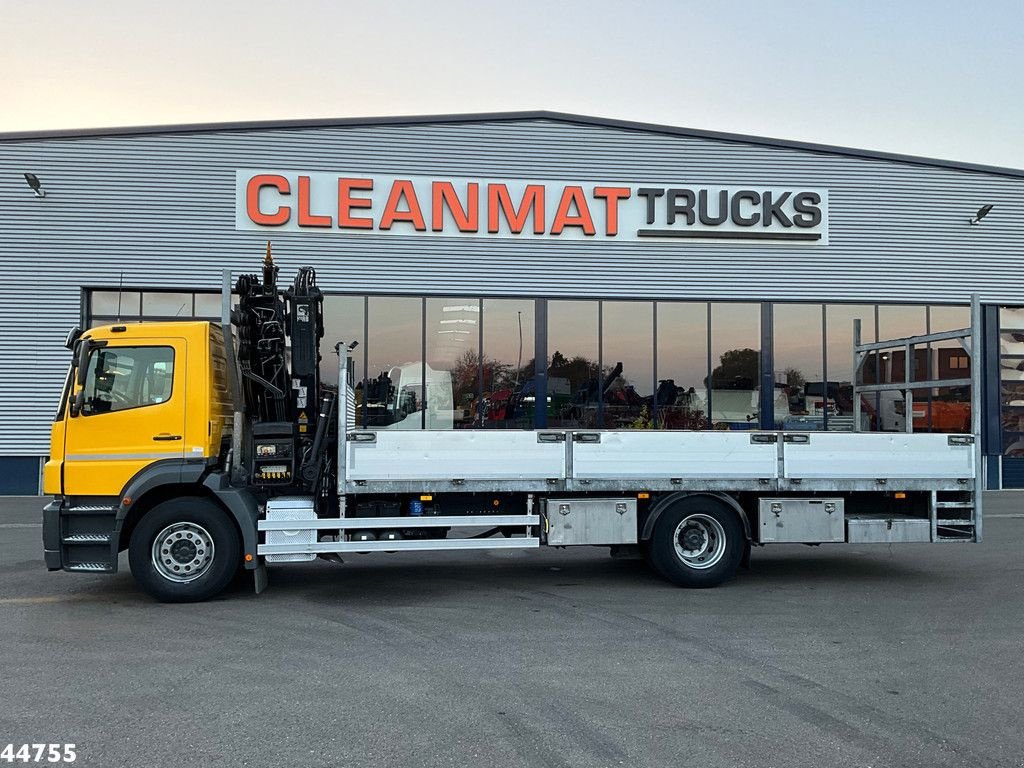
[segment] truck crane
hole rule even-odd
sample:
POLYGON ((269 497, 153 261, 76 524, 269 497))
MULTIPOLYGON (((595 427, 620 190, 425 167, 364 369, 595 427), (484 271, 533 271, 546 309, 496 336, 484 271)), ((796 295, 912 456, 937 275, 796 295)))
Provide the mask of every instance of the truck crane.
MULTIPOLYGON (((981 538, 979 364, 972 360, 970 379, 864 384, 859 367, 882 349, 903 349, 909 358, 915 346, 958 339, 971 355, 980 332, 980 302, 973 300, 971 328, 862 345, 855 328, 856 406, 868 393, 899 391, 913 413, 913 392, 943 385, 972 388, 972 432, 951 434, 776 431, 589 429, 391 429, 366 415, 368 396, 386 403, 393 399, 390 375, 360 382, 364 419, 358 419, 350 344, 338 341, 339 380, 322 381, 323 298, 313 267, 303 267, 283 291, 269 244, 259 273, 224 278, 222 322, 189 321, 106 325, 68 334, 71 362, 51 432, 51 452, 44 471, 44 491, 54 497, 43 511, 44 558, 48 569, 90 573, 116 573, 123 551, 141 589, 162 602, 201 601, 221 593, 240 569, 252 572, 257 593, 267 587, 267 568, 354 553, 599 546, 619 555, 644 555, 660 576, 681 587, 712 587, 732 578, 755 546, 780 542, 819 543, 978 542, 981 538)), ((421 377, 419 408, 428 407, 429 388, 421 377)))

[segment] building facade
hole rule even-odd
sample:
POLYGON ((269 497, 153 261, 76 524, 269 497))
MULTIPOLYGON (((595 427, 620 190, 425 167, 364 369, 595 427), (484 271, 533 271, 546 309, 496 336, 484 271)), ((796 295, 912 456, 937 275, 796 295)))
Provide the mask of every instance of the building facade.
MULTIPOLYGON (((73 325, 219 316, 222 271, 255 272, 269 240, 285 284, 300 265, 312 265, 326 295, 325 350, 353 342, 359 420, 367 427, 414 429, 575 427, 615 429, 853 429, 853 320, 866 342, 966 327, 972 293, 983 301, 983 433, 988 487, 1024 487, 1024 171, 554 113, 509 114, 231 124, 0 135, 0 255, 4 278, 0 304, 0 493, 34 493, 69 357, 62 339, 73 325)), ((916 392, 912 415, 897 396, 864 401, 861 429, 959 431, 969 427, 971 393, 960 385, 916 392)), ((865 382, 902 381, 910 364, 913 379, 967 379, 972 361, 962 348, 941 342, 903 354, 878 354, 864 365, 865 382)), ((337 358, 325 351, 325 366, 336 371, 337 358)))

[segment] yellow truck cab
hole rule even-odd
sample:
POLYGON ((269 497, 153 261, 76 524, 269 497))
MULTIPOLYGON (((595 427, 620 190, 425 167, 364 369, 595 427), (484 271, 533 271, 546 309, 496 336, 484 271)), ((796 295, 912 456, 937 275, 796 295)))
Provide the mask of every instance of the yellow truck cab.
MULTIPOLYGON (((248 516, 252 503, 236 497, 241 491, 228 488, 224 467, 232 426, 233 404, 227 382, 223 332, 219 326, 206 322, 165 322, 100 326, 85 333, 75 342, 73 361, 52 428, 50 457, 44 471, 44 492, 55 497, 44 513, 44 547, 47 566, 54 570, 116 572, 119 552, 127 548, 137 523, 153 508, 172 499, 179 505, 215 504, 248 516)), ((172 559, 186 577, 201 571, 209 551, 198 546, 190 563, 172 559)), ((203 533, 197 530, 182 532, 183 539, 201 538, 203 533)))

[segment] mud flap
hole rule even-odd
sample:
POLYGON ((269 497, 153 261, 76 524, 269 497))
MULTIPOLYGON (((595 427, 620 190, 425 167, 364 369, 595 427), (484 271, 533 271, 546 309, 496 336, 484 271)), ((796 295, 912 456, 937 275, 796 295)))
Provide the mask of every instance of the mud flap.
POLYGON ((255 594, 259 595, 268 587, 268 576, 265 564, 261 563, 253 570, 254 586, 255 594))

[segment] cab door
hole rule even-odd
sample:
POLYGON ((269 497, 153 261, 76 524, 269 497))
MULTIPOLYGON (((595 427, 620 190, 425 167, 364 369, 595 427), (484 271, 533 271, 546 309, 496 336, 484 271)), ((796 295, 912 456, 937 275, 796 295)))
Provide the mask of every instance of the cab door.
POLYGON ((155 461, 183 458, 184 453, 186 414, 186 340, 178 338, 113 341, 90 352, 83 386, 77 388, 65 429, 64 494, 76 496, 119 496, 127 483, 138 472, 155 461), (76 400, 80 407, 75 414, 73 405, 76 400))

